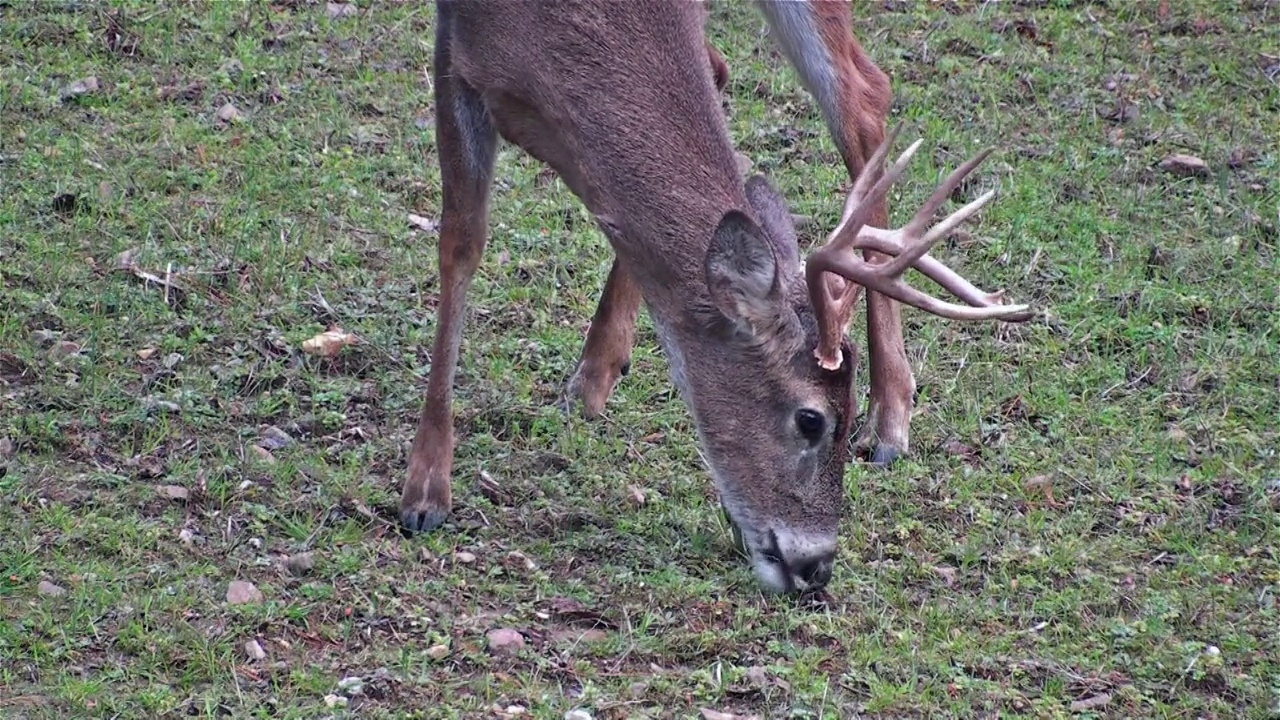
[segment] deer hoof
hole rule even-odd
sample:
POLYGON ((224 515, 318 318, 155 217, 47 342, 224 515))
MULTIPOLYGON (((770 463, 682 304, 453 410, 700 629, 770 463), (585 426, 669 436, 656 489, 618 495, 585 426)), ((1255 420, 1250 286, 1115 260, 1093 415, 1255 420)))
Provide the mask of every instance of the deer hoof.
POLYGON ((902 453, 896 448, 890 445, 878 445, 871 454, 870 461, 872 465, 881 468, 887 468, 893 464, 902 457, 902 453))
POLYGON ((430 532, 440 527, 448 517, 448 510, 435 508, 411 507, 401 509, 400 517, 403 528, 410 534, 430 532))

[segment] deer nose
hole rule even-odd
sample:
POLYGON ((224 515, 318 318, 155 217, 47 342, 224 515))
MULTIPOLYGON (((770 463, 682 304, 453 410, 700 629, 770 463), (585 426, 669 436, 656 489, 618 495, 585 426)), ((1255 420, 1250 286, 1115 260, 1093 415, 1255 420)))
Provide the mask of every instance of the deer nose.
POLYGON ((801 590, 813 590, 823 588, 830 580, 832 576, 835 556, 835 551, 830 551, 802 562, 796 566, 793 580, 797 588, 801 590))
POLYGON ((795 534, 785 532, 771 532, 763 553, 765 557, 772 560, 782 567, 792 588, 799 591, 809 591, 823 588, 832 578, 836 549, 835 536, 795 534))

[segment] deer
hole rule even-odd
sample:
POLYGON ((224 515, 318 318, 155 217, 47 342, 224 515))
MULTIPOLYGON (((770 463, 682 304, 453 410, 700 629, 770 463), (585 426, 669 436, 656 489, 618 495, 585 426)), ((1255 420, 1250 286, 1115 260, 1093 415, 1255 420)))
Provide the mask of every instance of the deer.
POLYGON ((885 443, 881 456, 905 450, 913 382, 902 341, 899 303, 958 321, 1026 321, 1033 311, 976 287, 927 251, 995 196, 990 191, 932 225, 934 215, 987 154, 981 153, 952 172, 904 226, 889 230, 885 198, 922 142, 918 140, 885 169, 896 131, 886 132, 890 81, 853 38, 849 1, 757 2, 789 60, 818 102, 853 182, 840 219, 823 244, 803 259, 786 202, 763 174, 743 178, 719 99, 727 68, 705 35, 706 7, 686 0, 524 0, 520 2, 437 0, 434 58, 435 127, 442 191, 438 246, 439 297, 425 397, 409 455, 400 504, 400 522, 409 535, 438 529, 452 510, 451 478, 454 449, 452 395, 469 289, 487 241, 488 201, 499 140, 508 141, 551 168, 589 211, 615 256, 565 395, 595 417, 629 366, 639 308, 645 306, 679 396, 691 414, 699 447, 728 522, 761 587, 772 593, 817 591, 832 579, 857 402, 854 392, 856 350, 846 332, 862 292, 867 292, 872 434, 885 443), (966 304, 944 301, 907 284, 902 275, 912 267, 966 304))

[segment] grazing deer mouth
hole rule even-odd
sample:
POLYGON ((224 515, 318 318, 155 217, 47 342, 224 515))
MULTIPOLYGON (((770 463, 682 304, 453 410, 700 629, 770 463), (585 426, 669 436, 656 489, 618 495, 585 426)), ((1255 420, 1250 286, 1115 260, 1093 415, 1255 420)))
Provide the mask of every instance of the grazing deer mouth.
POLYGON ((736 549, 750 562, 759 582, 767 589, 778 594, 809 593, 822 590, 831 578, 835 555, 834 551, 824 552, 799 558, 797 563, 789 562, 783 552, 778 533, 772 529, 759 536, 763 542, 748 544, 746 535, 723 504, 722 512, 731 529, 736 549))

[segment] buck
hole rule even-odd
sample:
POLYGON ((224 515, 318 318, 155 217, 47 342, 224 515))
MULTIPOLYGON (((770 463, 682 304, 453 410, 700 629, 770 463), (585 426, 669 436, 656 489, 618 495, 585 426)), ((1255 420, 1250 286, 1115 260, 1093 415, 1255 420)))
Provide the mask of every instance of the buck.
POLYGON ((436 131, 442 187, 439 263, 440 294, 426 396, 409 458, 400 511, 408 532, 438 528, 450 513, 453 436, 451 398, 469 286, 486 242, 488 200, 499 136, 551 167, 595 217, 616 256, 565 395, 589 416, 597 414, 628 367, 639 307, 646 306, 679 393, 691 413, 706 462, 726 513, 762 587, 780 593, 821 588, 831 579, 855 409, 853 386, 856 356, 845 330, 863 289, 867 290, 871 399, 865 441, 878 461, 905 451, 913 381, 904 353, 897 302, 957 320, 1026 320, 1031 311, 978 289, 928 254, 929 247, 992 198, 988 192, 932 227, 929 221, 986 153, 954 171, 904 227, 888 231, 885 195, 920 144, 918 140, 885 172, 892 135, 884 131, 890 96, 888 80, 852 37, 848 2, 758 2, 790 62, 821 109, 853 182, 841 219, 823 246, 803 261, 785 202, 762 176, 743 180, 717 96, 726 68, 705 37, 706 8, 688 0, 530 0, 494 2, 438 0, 434 66, 436 131), (925 294, 901 279, 912 266, 969 305, 953 304, 925 294))

